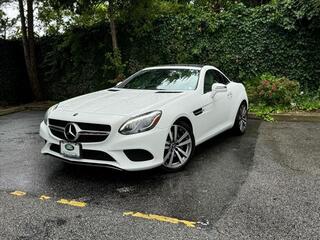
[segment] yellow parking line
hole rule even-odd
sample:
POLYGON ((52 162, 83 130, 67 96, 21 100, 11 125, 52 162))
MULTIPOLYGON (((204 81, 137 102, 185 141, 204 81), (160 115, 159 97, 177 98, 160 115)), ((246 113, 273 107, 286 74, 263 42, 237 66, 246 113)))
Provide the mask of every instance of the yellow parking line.
MULTIPOLYGON (((79 201, 73 200, 63 199, 63 198, 59 200, 58 199, 57 203, 62 204, 68 205, 76 207, 82 207, 80 208, 87 206, 87 203, 79 201)), ((11 192, 10 193, 10 194, 16 196, 21 197, 26 195, 27 194, 26 192, 15 190, 17 191, 11 192)), ((38 199, 42 201, 46 201, 50 199, 51 199, 51 197, 46 195, 41 195, 38 199)))
POLYGON ((26 192, 20 191, 16 191, 18 190, 15 191, 10 193, 10 194, 16 196, 20 196, 18 197, 26 195, 26 192))
POLYGON ((68 205, 76 207, 84 207, 88 204, 87 203, 73 200, 61 199, 56 202, 58 203, 68 205))
POLYGON ((40 200, 45 201, 50 199, 51 197, 45 195, 41 195, 39 198, 40 200))
MULTIPOLYGON (((197 222, 185 220, 181 220, 181 219, 153 214, 147 214, 139 212, 128 211, 123 213, 123 216, 130 216, 145 219, 157 221, 170 223, 175 224, 184 224, 185 226, 193 228, 196 227, 197 222)), ((61 200, 55 201, 60 204, 68 205, 82 208, 87 206, 87 203, 79 201, 74 200, 70 200, 62 198, 61 200)), ((28 193, 25 192, 16 190, 16 191, 9 193, 12 195, 17 196, 19 197, 24 196, 28 193)), ((46 201, 50 199, 52 197, 45 195, 41 195, 38 200, 46 201)))
POLYGON ((123 216, 129 216, 141 218, 150 220, 154 220, 158 221, 171 223, 176 224, 182 223, 188 227, 195 227, 196 223, 196 222, 184 220, 182 220, 175 218, 164 216, 153 214, 146 214, 138 212, 125 212, 124 211, 123 216))

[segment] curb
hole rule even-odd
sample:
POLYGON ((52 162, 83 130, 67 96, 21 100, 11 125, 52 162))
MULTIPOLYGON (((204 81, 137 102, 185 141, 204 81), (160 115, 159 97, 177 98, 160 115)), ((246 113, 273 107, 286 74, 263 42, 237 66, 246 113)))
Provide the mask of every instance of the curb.
POLYGON ((0 109, 0 116, 2 116, 18 112, 25 111, 44 111, 48 109, 48 108, 54 104, 56 103, 52 102, 45 102, 47 103, 42 103, 38 105, 36 104, 29 104, 13 107, 8 108, 4 109, 0 109))
POLYGON ((13 108, 9 108, 1 110, 0 111, 0 116, 1 116, 13 113, 20 112, 25 110, 25 107, 11 107, 13 108))
MULTIPOLYGON (((305 112, 307 113, 284 113, 270 114, 270 116, 274 118, 275 121, 297 122, 320 122, 320 113, 311 113, 305 112)), ((262 118, 257 116, 253 113, 248 113, 248 118, 251 119, 259 120, 263 120, 262 118)))
MULTIPOLYGON (((285 113, 271 114, 272 117, 277 121, 301 122, 320 122, 320 113, 309 113, 305 112, 307 113, 285 113)), ((55 103, 53 102, 47 102, 38 105, 36 104, 28 104, 21 106, 13 107, 5 109, 0 110, 0 116, 7 115, 13 113, 24 111, 44 111, 46 110, 55 103)), ((249 119, 261 120, 263 119, 250 112, 249 111, 248 116, 249 119)))

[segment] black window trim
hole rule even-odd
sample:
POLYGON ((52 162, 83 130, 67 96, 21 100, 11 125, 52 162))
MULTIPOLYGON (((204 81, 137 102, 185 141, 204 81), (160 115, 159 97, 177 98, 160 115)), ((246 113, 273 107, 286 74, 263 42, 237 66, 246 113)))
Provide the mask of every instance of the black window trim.
POLYGON ((228 85, 231 81, 218 69, 214 68, 210 68, 206 70, 204 74, 203 85, 203 89, 202 94, 206 94, 211 91, 205 92, 203 91, 205 91, 204 86, 205 79, 207 72, 213 70, 211 71, 215 71, 219 73, 220 75, 220 76, 224 77, 227 81, 227 83, 221 83, 219 84, 228 85))
POLYGON ((216 70, 214 68, 210 68, 206 70, 204 74, 203 82, 202 87, 203 85, 202 93, 203 95, 211 92, 212 91, 205 92, 205 83, 206 75, 208 72, 214 70, 212 71, 216 70))
POLYGON ((226 84, 222 83, 222 84, 227 85, 231 82, 227 76, 219 70, 217 69, 213 69, 219 72, 220 74, 220 76, 221 74, 223 78, 224 77, 227 81, 227 83, 226 84))

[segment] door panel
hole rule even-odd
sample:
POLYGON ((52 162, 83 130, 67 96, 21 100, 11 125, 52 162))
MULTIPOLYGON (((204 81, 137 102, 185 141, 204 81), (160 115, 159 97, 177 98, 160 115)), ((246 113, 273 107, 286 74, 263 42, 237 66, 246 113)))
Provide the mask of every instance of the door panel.
POLYGON ((201 119, 198 120, 202 123, 201 133, 202 139, 205 140, 210 137, 222 131, 227 128, 230 124, 230 113, 232 98, 233 98, 231 89, 228 85, 230 84, 224 85, 228 88, 226 92, 217 92, 213 98, 212 95, 211 87, 213 83, 221 83, 220 77, 217 71, 212 69, 207 71, 205 76, 204 83, 204 92, 201 98, 203 106, 202 105, 203 112, 201 115, 201 119))

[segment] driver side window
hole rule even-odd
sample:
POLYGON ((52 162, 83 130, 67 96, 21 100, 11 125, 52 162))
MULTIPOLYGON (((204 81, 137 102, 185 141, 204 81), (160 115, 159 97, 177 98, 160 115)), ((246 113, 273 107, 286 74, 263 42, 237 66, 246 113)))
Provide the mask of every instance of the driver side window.
POLYGON ((203 92, 204 94, 208 92, 211 92, 212 90, 212 86, 214 83, 218 83, 219 81, 219 77, 217 73, 217 71, 213 70, 208 70, 205 75, 204 82, 204 92, 203 92))

